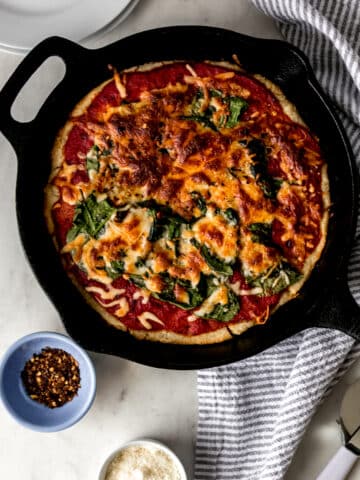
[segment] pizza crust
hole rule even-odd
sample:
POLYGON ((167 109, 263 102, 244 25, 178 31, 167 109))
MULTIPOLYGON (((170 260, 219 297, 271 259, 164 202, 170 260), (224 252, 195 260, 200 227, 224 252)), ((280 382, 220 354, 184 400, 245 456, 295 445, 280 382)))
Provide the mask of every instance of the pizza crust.
MULTIPOLYGON (((142 330, 128 329, 120 319, 112 315, 99 304, 80 284, 73 274, 68 273, 71 280, 81 293, 88 304, 104 318, 108 324, 122 331, 127 331, 137 339, 166 343, 181 344, 195 344, 202 345, 222 342, 242 334, 257 323, 252 320, 227 325, 215 331, 198 335, 188 336, 164 330, 142 330)), ((301 280, 289 287, 282 295, 276 307, 272 309, 271 314, 279 307, 295 297, 310 275, 320 257, 326 241, 326 236, 329 218, 330 197, 327 168, 325 164, 322 170, 322 193, 324 212, 321 224, 321 239, 315 250, 306 260, 301 280)), ((94 89, 77 104, 71 113, 69 120, 57 135, 51 155, 51 171, 49 182, 55 177, 64 160, 63 150, 73 125, 71 116, 80 116, 85 112, 96 96, 113 79, 109 79, 94 89)), ((279 87, 263 76, 258 74, 251 75, 267 87, 277 99, 285 112, 291 120, 307 128, 296 108, 285 96, 279 87)), ((45 192, 44 213, 47 226, 57 249, 59 249, 54 233, 54 224, 51 213, 52 206, 60 199, 58 189, 51 185, 46 185, 45 192)), ((166 64, 176 63, 176 61, 167 61, 149 63, 124 70, 124 72, 139 71, 148 71, 166 64)), ((225 61, 218 62, 212 61, 205 61, 207 63, 224 67, 236 71, 243 71, 240 67, 225 61)))
POLYGON ((290 119, 299 124, 307 128, 307 126, 301 117, 295 105, 290 102, 283 93, 281 89, 276 85, 268 79, 259 74, 254 74, 253 77, 266 86, 273 94, 277 99, 281 105, 284 112, 288 115, 290 119))
POLYGON ((146 340, 167 343, 187 345, 192 344, 204 345, 218 343, 228 340, 233 338, 228 329, 225 327, 218 330, 207 333, 191 336, 184 335, 173 332, 163 330, 157 331, 135 330, 129 330, 130 333, 139 340, 146 340))

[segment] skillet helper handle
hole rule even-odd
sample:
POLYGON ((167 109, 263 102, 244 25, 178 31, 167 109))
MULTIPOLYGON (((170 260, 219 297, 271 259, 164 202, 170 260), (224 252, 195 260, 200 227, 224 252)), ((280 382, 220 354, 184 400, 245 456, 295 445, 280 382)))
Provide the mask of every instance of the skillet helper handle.
MULTIPOLYGON (((86 49, 66 39, 59 37, 51 37, 46 39, 33 48, 18 66, 6 83, 0 93, 0 130, 6 137, 14 147, 17 142, 21 142, 22 138, 27 135, 29 128, 36 120, 36 118, 30 122, 19 122, 14 119, 11 114, 11 108, 19 92, 29 79, 43 63, 47 59, 52 56, 59 56, 64 60, 67 70, 76 62, 77 54, 86 51, 86 49)), ((66 74, 60 83, 64 81, 66 74)))
POLYGON ((343 445, 335 454, 331 459, 324 469, 316 479, 317 480, 345 480, 348 474, 352 468, 358 457, 357 455, 348 449, 343 445))
POLYGON ((315 317, 311 326, 330 328, 339 330, 351 336, 360 342, 360 309, 350 292, 349 288, 345 279, 338 279, 326 294, 321 304, 322 306, 320 311, 317 311, 315 317))

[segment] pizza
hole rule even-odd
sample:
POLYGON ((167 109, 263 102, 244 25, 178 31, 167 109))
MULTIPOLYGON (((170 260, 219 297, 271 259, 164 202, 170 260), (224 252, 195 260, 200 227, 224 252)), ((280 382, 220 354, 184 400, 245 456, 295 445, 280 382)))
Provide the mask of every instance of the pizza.
POLYGON ((247 72, 237 63, 192 62, 174 61, 140 66, 120 72, 113 69, 109 79, 94 89, 76 105, 57 137, 51 155, 51 173, 45 188, 45 216, 48 229, 67 273, 90 305, 111 325, 140 339, 181 344, 205 344, 225 341, 255 325, 263 324, 276 309, 296 296, 319 259, 326 240, 330 199, 326 165, 317 139, 279 88, 262 76, 247 72))

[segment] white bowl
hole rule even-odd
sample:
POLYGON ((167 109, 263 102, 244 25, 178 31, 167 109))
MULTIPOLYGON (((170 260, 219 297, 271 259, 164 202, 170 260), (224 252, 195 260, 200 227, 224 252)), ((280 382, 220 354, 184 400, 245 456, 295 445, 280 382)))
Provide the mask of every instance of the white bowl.
POLYGON ((187 480, 187 475, 184 468, 183 464, 174 452, 162 443, 154 440, 148 439, 140 439, 128 442, 118 449, 111 454, 106 460, 102 466, 99 475, 99 480, 105 480, 106 471, 109 465, 116 455, 128 447, 132 446, 155 447, 165 452, 172 459, 178 470, 180 474, 180 480, 187 480))

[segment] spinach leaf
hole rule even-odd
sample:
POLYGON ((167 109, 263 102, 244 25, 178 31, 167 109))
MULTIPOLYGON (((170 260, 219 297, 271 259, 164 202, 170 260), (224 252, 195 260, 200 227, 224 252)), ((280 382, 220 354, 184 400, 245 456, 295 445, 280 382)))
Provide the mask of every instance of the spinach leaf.
POLYGON ((222 97, 223 95, 223 93, 219 90, 214 88, 210 88, 212 89, 209 89, 210 96, 213 97, 222 97))
POLYGON ((110 261, 110 267, 107 267, 106 270, 107 273, 110 278, 115 279, 122 275, 124 272, 124 261, 120 260, 110 261))
POLYGON ((222 114, 219 116, 218 125, 216 125, 220 128, 224 127, 226 123, 226 115, 222 114))
POLYGON ((170 240, 177 239, 180 237, 181 229, 181 223, 177 222, 179 221, 175 219, 170 217, 168 220, 169 221, 168 228, 168 235, 170 240))
POLYGON ((204 300, 204 298, 200 291, 199 290, 195 288, 190 288, 192 289, 188 289, 189 298, 189 302, 190 308, 194 308, 199 306, 204 300))
POLYGON ((163 232, 163 228, 158 221, 157 217, 158 213, 156 209, 154 208, 150 208, 148 209, 148 213, 152 218, 152 222, 149 233, 148 238, 149 241, 153 242, 157 240, 162 237, 163 232))
POLYGON ((103 228, 115 210, 106 200, 98 202, 94 194, 89 195, 89 196, 76 206, 72 227, 67 234, 67 243, 73 240, 81 233, 86 234, 93 238, 97 238, 103 228))
POLYGON ((138 258, 135 264, 135 266, 138 268, 144 267, 146 266, 145 261, 143 258, 139 257, 138 258))
POLYGON ((172 240, 177 238, 180 236, 182 224, 188 224, 187 220, 182 217, 171 210, 168 206, 159 204, 152 200, 147 200, 139 203, 137 205, 144 208, 148 208, 148 214, 152 216, 153 222, 149 234, 148 239, 153 242, 165 236, 166 230, 168 233, 168 238, 172 240))
POLYGON ((102 156, 108 156, 112 153, 114 145, 111 139, 110 141, 109 139, 108 144, 108 148, 103 150, 101 153, 102 156))
MULTIPOLYGON (((266 165, 267 161, 266 154, 266 150, 265 146, 261 141, 260 139, 254 138, 248 142, 246 146, 252 155, 254 155, 254 166, 255 168, 259 168, 263 167, 264 163, 266 165)), ((262 170, 261 172, 258 173, 262 173, 262 170)))
POLYGON ((115 217, 116 221, 116 222, 121 223, 125 218, 128 214, 130 209, 130 206, 128 209, 124 210, 125 209, 117 210, 115 217))
POLYGON ((193 100, 191 106, 191 115, 187 116, 183 116, 180 118, 187 120, 195 121, 215 131, 217 131, 217 126, 220 127, 224 127, 231 128, 237 125, 240 119, 241 114, 248 108, 248 104, 244 98, 232 96, 224 98, 222 92, 216 89, 210 89, 209 93, 211 97, 223 97, 223 102, 227 103, 229 110, 229 114, 226 119, 224 114, 219 120, 218 125, 216 126, 212 120, 212 116, 215 110, 214 106, 209 106, 203 113, 201 110, 203 95, 201 91, 198 91, 193 100))
POLYGON ((230 128, 235 127, 238 123, 240 119, 241 114, 248 108, 248 103, 243 98, 239 97, 229 97, 227 100, 230 112, 229 116, 225 125, 225 127, 230 128))
POLYGON ((204 112, 199 111, 201 110, 202 102, 204 97, 202 91, 198 90, 192 102, 191 107, 191 115, 185 116, 180 117, 181 119, 193 121, 200 123, 206 127, 211 129, 217 131, 216 127, 211 119, 212 117, 213 109, 210 107, 204 112))
POLYGON ((100 148, 95 144, 90 150, 87 155, 86 158, 86 167, 88 172, 91 170, 99 171, 100 161, 99 163, 100 152, 100 148))
POLYGON ((216 127, 213 123, 210 118, 210 116, 200 115, 191 115, 189 116, 181 116, 181 119, 186 120, 194 121, 202 124, 206 127, 207 127, 215 131, 217 131, 216 127))
POLYGON ((264 295, 273 295, 279 293, 286 288, 295 283, 302 277, 301 273, 288 263, 284 261, 280 261, 278 265, 269 269, 257 277, 247 277, 246 280, 251 287, 261 287, 264 295))
POLYGON ((175 239, 174 242, 174 253, 176 258, 179 257, 180 253, 180 243, 179 239, 175 239))
POLYGON ((230 208, 229 208, 224 211, 224 215, 227 219, 230 224, 231 225, 236 226, 239 222, 238 214, 234 209, 230 208))
POLYGON ((278 179, 268 176, 269 177, 264 177, 259 179, 258 183, 263 192, 265 196, 266 197, 272 200, 276 199, 277 194, 280 188, 282 181, 278 179))
POLYGON ((206 287, 206 294, 205 296, 206 298, 210 296, 218 287, 218 281, 217 284, 215 283, 216 279, 216 277, 212 275, 209 276, 204 276, 206 287))
POLYGON ((191 287, 190 282, 176 278, 172 277, 165 271, 161 276, 166 285, 161 293, 152 293, 155 297, 162 300, 175 305, 183 309, 191 309, 196 307, 200 305, 203 301, 204 297, 200 289, 191 287), (174 290, 177 283, 187 291, 188 296, 189 300, 187 303, 178 301, 175 296, 174 290))
POLYGON ((232 290, 228 289, 228 302, 225 304, 216 304, 213 310, 203 318, 213 319, 224 322, 230 322, 238 312, 240 307, 238 298, 232 290))
POLYGON ((211 269, 221 274, 229 276, 233 274, 233 270, 231 266, 218 258, 218 257, 212 254, 207 246, 199 243, 194 237, 191 242, 195 247, 199 249, 201 254, 208 265, 211 269))
POLYGON ((254 242, 262 244, 266 246, 273 247, 274 243, 272 239, 272 223, 252 223, 247 227, 252 233, 251 239, 254 242))
POLYGON ((86 159, 86 167, 88 172, 91 170, 99 171, 100 164, 99 160, 101 156, 106 156, 110 155, 113 149, 113 145, 112 141, 109 141, 109 146, 108 148, 101 151, 101 150, 98 145, 94 144, 90 150, 87 154, 86 159))
POLYGON ((142 276, 140 275, 132 274, 130 275, 129 276, 129 280, 137 286, 142 288, 145 287, 145 282, 142 276))
POLYGON ((270 176, 267 170, 267 166, 268 160, 267 158, 265 145, 258 139, 254 138, 248 142, 247 147, 249 149, 250 153, 254 155, 253 159, 253 163, 250 169, 251 173, 266 197, 272 200, 276 199, 277 194, 281 186, 282 180, 270 176))
POLYGON ((200 211, 202 215, 205 215, 207 211, 207 206, 205 201, 201 194, 199 192, 193 191, 192 193, 191 191, 191 196, 196 203, 196 204, 200 211))
POLYGON ((201 90, 197 90, 192 102, 191 107, 192 114, 198 114, 201 108, 203 99, 204 97, 203 93, 201 90))

